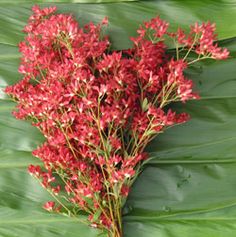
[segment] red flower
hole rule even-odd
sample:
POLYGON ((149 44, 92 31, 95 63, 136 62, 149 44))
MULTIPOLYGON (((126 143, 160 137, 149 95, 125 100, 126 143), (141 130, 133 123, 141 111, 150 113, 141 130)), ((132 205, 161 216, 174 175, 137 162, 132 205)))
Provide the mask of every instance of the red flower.
POLYGON ((130 189, 128 186, 123 185, 121 189, 121 195, 125 197, 127 197, 129 193, 130 189))
POLYGON ((51 212, 52 210, 53 212, 53 208, 55 207, 55 202, 51 201, 47 202, 43 205, 43 207, 44 209, 51 212))
POLYGON ((40 177, 41 173, 42 173, 41 168, 40 166, 29 165, 28 170, 28 172, 32 175, 37 176, 35 177, 40 177))

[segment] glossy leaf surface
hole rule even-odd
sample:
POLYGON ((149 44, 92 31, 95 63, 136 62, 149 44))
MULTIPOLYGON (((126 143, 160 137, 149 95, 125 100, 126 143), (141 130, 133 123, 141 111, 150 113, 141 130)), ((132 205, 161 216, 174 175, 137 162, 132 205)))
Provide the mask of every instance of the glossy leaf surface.
MULTIPOLYGON (((152 159, 134 185, 124 212, 124 227, 125 237, 212 237, 227 237, 236 235, 236 155, 236 59, 232 58, 223 62, 216 62, 210 61, 196 65, 187 71, 188 76, 196 82, 196 90, 200 91, 201 100, 187 103, 186 105, 174 105, 178 111, 186 111, 191 114, 192 120, 185 124, 170 129, 153 141, 148 148, 152 159)), ((38 131, 26 122, 16 120, 10 115, 14 105, 1 91, 0 112, 0 237, 60 237, 64 236, 71 237, 86 236, 93 237, 97 236, 97 231, 77 222, 76 220, 46 213, 41 207, 44 202, 51 198, 26 171, 28 163, 38 163, 39 161, 31 156, 31 151, 44 140, 38 131)), ((112 37, 114 48, 129 48, 128 37, 133 35, 139 22, 152 16, 160 9, 162 16, 179 25, 184 26, 197 20, 207 20, 216 21, 220 36, 224 38, 236 36, 235 25, 229 23, 230 16, 232 23, 236 16, 234 12, 236 7, 233 1, 180 1, 144 1, 140 2, 92 5, 83 4, 58 4, 60 12, 73 12, 82 23, 92 20, 98 23, 106 14, 110 16, 111 24, 107 31, 112 37)), ((19 57, 16 45, 23 37, 21 30, 25 24, 30 13, 30 5, 0 4, 0 43, 0 84, 1 88, 14 83, 21 78, 17 72, 19 57)), ((224 41, 223 45, 230 48, 232 56, 236 55, 236 39, 224 41)))

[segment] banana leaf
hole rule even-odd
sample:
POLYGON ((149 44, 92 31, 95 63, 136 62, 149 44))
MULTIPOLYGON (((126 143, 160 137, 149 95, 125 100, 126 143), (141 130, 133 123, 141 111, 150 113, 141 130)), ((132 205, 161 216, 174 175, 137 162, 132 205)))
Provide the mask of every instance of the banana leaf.
MULTIPOLYGON (((232 56, 229 60, 220 62, 207 61, 191 68, 186 72, 195 82, 197 91, 201 94, 201 100, 189 102, 184 105, 174 104, 175 110, 188 112, 193 118, 188 123, 169 129, 150 144, 147 150, 152 158, 145 166, 144 170, 134 185, 124 210, 124 237, 223 237, 236 236, 236 119, 236 61, 233 57, 236 53, 236 38, 221 41, 222 45, 229 48, 232 56)), ((71 237, 97 236, 97 231, 79 223, 74 219, 47 213, 40 206, 51 198, 27 172, 28 163, 36 164, 40 162, 30 154, 43 140, 38 131, 26 122, 15 120, 11 114, 14 104, 0 90, 0 237, 60 237, 64 236, 71 237)), ((180 25, 186 27, 189 23, 208 19, 217 23, 219 36, 223 39, 236 36, 236 27, 232 23, 236 18, 236 5, 231 1, 144 1, 128 3, 82 4, 63 3, 58 5, 60 11, 75 14, 82 24, 90 20, 98 22, 106 15, 110 16, 111 23, 107 31, 112 37, 114 48, 125 48, 129 47, 128 37, 134 35, 138 23, 153 16, 157 13, 174 24, 174 28, 180 25)), ((0 88, 13 83, 20 79, 17 69, 19 62, 19 55, 16 45, 23 37, 22 29, 25 24, 30 13, 31 4, 16 5, 16 0, 5 3, 0 3, 0 88)))
POLYGON ((190 0, 145 0, 141 1, 119 0, 59 0, 42 0, 36 1, 24 0, 0 0, 0 42, 9 45, 17 45, 23 39, 24 35, 22 31, 23 27, 26 23, 31 12, 29 8, 36 3, 45 2, 40 6, 56 5, 60 11, 75 15, 82 25, 91 21, 96 23, 101 21, 107 15, 110 23, 106 33, 110 36, 114 49, 123 49, 132 46, 129 38, 136 35, 136 31, 138 26, 142 21, 147 20, 159 14, 163 19, 167 19, 170 23, 170 28, 173 30, 180 26, 185 29, 189 29, 189 25, 198 22, 209 20, 216 23, 219 39, 227 39, 236 35, 236 24, 234 24, 236 12, 236 5, 234 0, 206 0, 202 1, 190 0), (72 3, 67 2, 84 2, 84 4, 72 3), (103 4, 96 4, 91 2, 103 2, 103 4), (51 2, 60 2, 57 4, 51 2))

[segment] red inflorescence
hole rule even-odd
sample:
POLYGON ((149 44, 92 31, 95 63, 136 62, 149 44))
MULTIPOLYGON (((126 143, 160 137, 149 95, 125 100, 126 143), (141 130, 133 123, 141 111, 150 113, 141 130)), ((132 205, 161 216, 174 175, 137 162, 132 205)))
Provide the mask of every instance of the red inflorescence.
MULTIPOLYGON (((82 28, 71 15, 55 14, 55 7, 40 9, 37 5, 33 9, 33 14, 24 30, 27 34, 26 38, 19 46, 22 57, 19 72, 25 77, 15 85, 6 88, 6 92, 17 101, 17 111, 13 111, 17 119, 30 119, 46 138, 46 142, 32 153, 43 161, 44 167, 30 165, 29 170, 53 196, 63 197, 62 200, 90 214, 89 219, 93 226, 101 228, 114 229, 113 225, 121 226, 120 211, 143 160, 148 157, 144 150, 148 142, 167 127, 187 121, 189 117, 186 113, 178 114, 171 110, 166 108, 171 102, 180 101, 184 102, 191 99, 197 99, 198 95, 192 91, 193 87, 192 81, 186 78, 184 71, 190 64, 206 58, 221 59, 227 58, 229 53, 226 49, 219 48, 215 42, 215 26, 209 23, 197 24, 191 27, 190 33, 186 34, 180 29, 175 33, 168 32, 168 23, 156 17, 139 28, 137 37, 132 39, 134 46, 128 50, 116 52, 109 52, 110 43, 107 37, 101 35, 101 26, 107 24, 107 17, 101 24, 95 25, 91 23, 82 28), (167 53, 167 47, 164 43, 164 37, 171 37, 181 49, 176 51, 176 56, 167 53), (190 53, 198 56, 188 58, 190 53)), ((48 202, 43 206, 48 211, 59 210, 53 202, 48 202)))

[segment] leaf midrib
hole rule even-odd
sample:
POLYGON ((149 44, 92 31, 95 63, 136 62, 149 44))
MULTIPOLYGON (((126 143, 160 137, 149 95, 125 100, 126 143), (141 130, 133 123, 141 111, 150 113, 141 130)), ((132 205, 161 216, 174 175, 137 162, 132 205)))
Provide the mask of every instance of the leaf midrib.
POLYGON ((0 169, 11 168, 26 168, 30 165, 28 164, 36 165, 40 165, 41 167, 42 163, 43 162, 39 162, 35 161, 37 162, 32 162, 16 163, 5 163, 1 164, 0 162, 0 169))
MULTIPOLYGON (((142 215, 142 218, 138 217, 138 218, 134 216, 133 218, 129 218, 127 221, 129 222, 141 220, 143 221, 148 220, 158 220, 158 222, 190 222, 209 221, 216 221, 220 222, 231 221, 236 221, 236 217, 229 217, 225 218, 219 217, 221 218, 215 217, 208 218, 210 217, 204 218, 183 218, 175 219, 161 218, 143 217, 142 215)), ((77 219, 69 218, 69 217, 65 219, 52 218, 48 218, 29 220, 18 220, 14 219, 8 220, 0 220, 0 226, 4 225, 21 224, 37 224, 56 223, 79 223, 77 219)))
POLYGON ((78 222, 78 220, 73 218, 69 218, 61 219, 49 217, 50 218, 33 219, 21 220, 23 219, 16 220, 18 219, 4 220, 0 220, 0 227, 1 225, 12 224, 33 224, 50 223, 67 222, 78 222))

